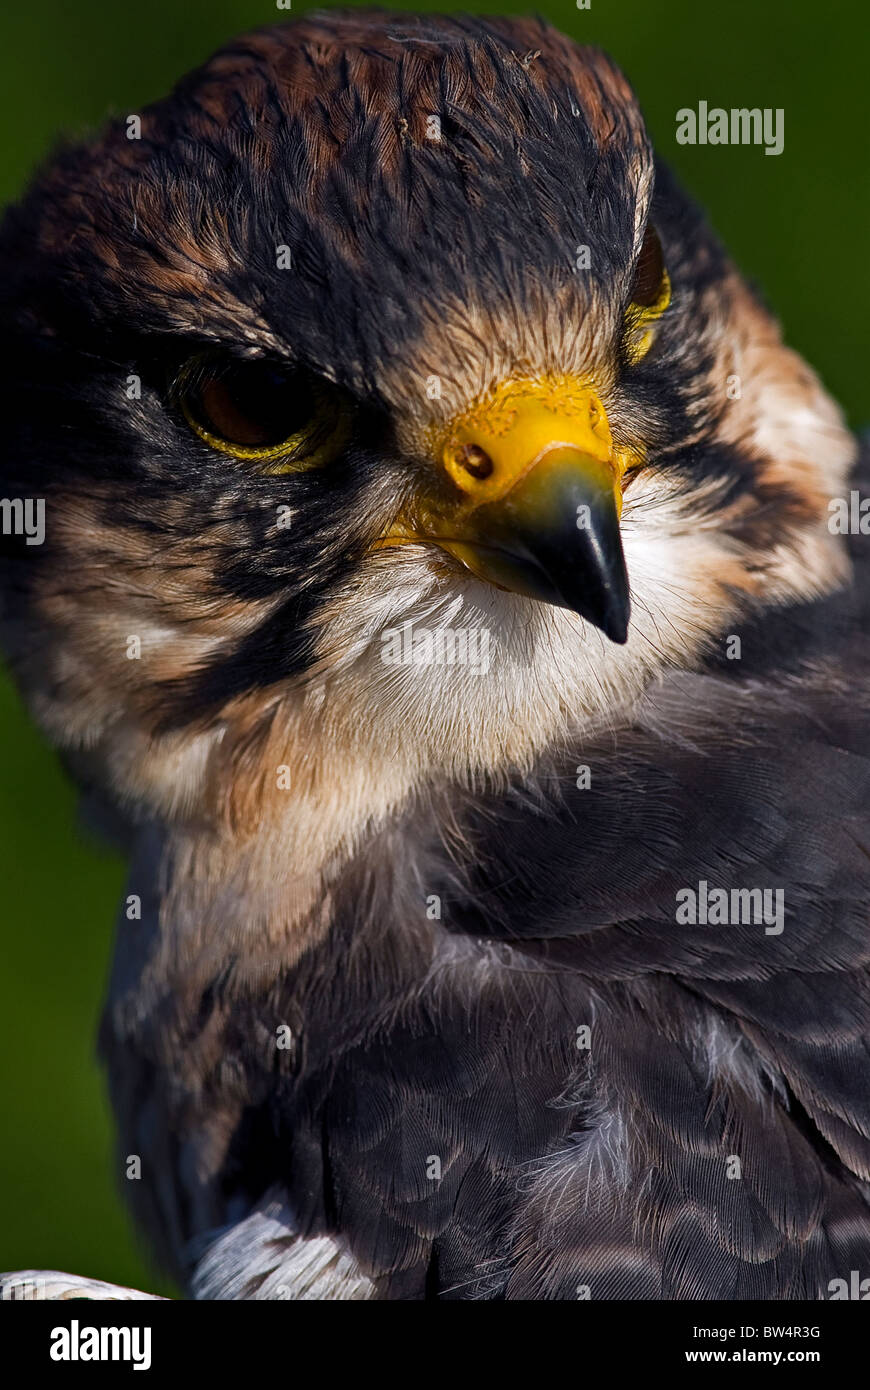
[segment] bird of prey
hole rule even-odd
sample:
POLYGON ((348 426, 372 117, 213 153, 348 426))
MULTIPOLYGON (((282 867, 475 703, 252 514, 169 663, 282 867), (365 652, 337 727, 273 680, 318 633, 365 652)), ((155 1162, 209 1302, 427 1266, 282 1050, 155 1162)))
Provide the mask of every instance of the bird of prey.
POLYGON ((55 156, 2 226, 4 498, 45 501, 45 543, 3 528, 3 644, 35 718, 129 844, 130 870, 100 1042, 118 1122, 123 1185, 159 1259, 192 1297, 207 1299, 817 1299, 870 1265, 870 895, 867 545, 831 512, 868 483, 840 413, 652 150, 634 94, 610 59, 536 21, 355 12, 312 16, 238 38, 154 106, 55 156))

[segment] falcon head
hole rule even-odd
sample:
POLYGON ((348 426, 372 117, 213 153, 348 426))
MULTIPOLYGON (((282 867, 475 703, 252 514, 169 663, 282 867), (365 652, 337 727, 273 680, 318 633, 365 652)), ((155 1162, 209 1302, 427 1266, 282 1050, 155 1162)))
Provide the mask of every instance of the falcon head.
POLYGON ((842 484, 853 450, 836 409, 747 288, 693 207, 654 157, 634 95, 612 61, 536 21, 357 13, 316 16, 237 39, 156 105, 57 155, 6 221, 0 241, 6 343, 4 496, 46 499, 44 545, 11 534, 2 541, 5 645, 40 721, 82 771, 136 816, 229 818, 235 828, 260 824, 280 770, 315 812, 310 825, 338 824, 345 838, 425 786, 492 780, 530 768, 543 750, 620 717, 658 675, 703 664, 749 614, 836 587, 847 562, 825 523, 827 500, 842 484))

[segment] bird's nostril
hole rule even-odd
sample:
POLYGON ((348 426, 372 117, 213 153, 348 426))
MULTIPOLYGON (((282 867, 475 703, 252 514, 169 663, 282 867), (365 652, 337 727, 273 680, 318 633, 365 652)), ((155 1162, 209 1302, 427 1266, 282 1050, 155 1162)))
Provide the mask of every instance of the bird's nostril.
POLYGON ((492 475, 494 465, 491 458, 481 446, 474 444, 465 444, 457 450, 457 460, 465 471, 477 479, 485 479, 492 475))

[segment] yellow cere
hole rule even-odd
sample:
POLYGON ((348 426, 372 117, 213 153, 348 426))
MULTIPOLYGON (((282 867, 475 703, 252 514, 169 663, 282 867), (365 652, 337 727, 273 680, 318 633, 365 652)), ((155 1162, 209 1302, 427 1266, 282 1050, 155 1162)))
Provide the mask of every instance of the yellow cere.
POLYGON ((467 510, 500 499, 537 464, 542 455, 558 448, 567 448, 613 469, 615 485, 622 471, 603 406, 592 385, 571 376, 505 381, 432 439, 433 450, 454 483, 467 498, 467 510))

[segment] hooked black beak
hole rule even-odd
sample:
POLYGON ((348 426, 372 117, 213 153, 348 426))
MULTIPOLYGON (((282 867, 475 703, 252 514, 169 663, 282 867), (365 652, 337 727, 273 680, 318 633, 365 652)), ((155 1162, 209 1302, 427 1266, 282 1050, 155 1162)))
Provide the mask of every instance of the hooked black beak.
POLYGON ((505 589, 573 610, 601 629, 614 643, 626 643, 630 616, 629 584, 622 545, 612 471, 607 466, 567 448, 555 449, 500 501, 479 507, 474 514, 474 539, 438 542, 478 576, 505 589))
POLYGON ((601 401, 590 385, 569 377, 506 381, 446 428, 434 449, 446 476, 450 495, 433 502, 420 498, 409 528, 391 532, 382 544, 428 541, 447 551, 478 577, 499 587, 575 611, 620 645, 627 640, 630 613, 629 586, 619 527, 622 467, 601 401))

